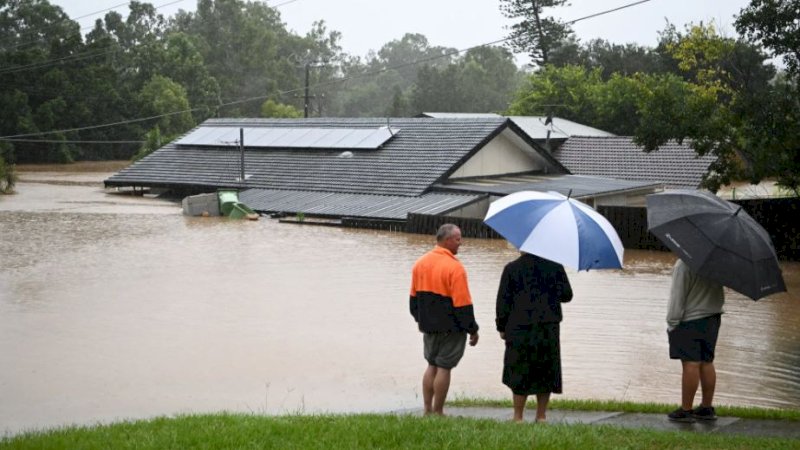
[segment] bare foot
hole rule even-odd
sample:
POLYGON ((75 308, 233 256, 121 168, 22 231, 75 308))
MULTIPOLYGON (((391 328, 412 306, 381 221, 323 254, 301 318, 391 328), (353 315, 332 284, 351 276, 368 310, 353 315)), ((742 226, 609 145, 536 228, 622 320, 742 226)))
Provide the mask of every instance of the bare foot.
POLYGON ((536 418, 535 421, 537 423, 547 423, 546 418, 542 417, 543 418, 536 418))

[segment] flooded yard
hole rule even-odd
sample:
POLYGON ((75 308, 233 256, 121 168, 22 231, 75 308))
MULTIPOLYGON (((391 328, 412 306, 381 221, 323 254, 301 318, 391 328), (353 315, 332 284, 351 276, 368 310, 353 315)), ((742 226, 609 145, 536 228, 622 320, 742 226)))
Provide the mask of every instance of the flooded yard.
MULTIPOLYGON (((90 423, 173 414, 227 411, 260 413, 385 411, 421 406, 422 342, 407 308, 412 263, 435 244, 432 236, 278 223, 265 217, 256 222, 182 216, 179 204, 163 200, 122 195, 103 190, 100 183, 110 172, 23 172, 15 195, 0 198, 0 433, 72 423, 90 423)), ((576 298, 564 307, 562 330, 564 397, 678 403, 680 392, 680 363, 668 359, 665 318, 670 271, 674 258, 670 253, 626 250, 624 271, 569 272, 576 298)), ((786 261, 782 265, 789 292, 755 302, 729 290, 717 354, 717 403, 743 406, 796 407, 800 401, 800 264, 786 261)), ((468 272, 481 338, 453 372, 451 396, 506 398, 510 394, 500 381, 503 349, 494 327, 494 300, 501 268, 518 254, 503 240, 466 239, 459 254, 468 272)))

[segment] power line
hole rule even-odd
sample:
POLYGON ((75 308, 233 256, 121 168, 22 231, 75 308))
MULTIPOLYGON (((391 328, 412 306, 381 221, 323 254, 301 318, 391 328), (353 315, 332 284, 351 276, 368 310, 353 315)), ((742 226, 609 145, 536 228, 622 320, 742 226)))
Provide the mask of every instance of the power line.
POLYGON ((287 1, 274 5, 267 5, 270 6, 271 8, 275 8, 298 1, 299 0, 287 0, 287 1))
MULTIPOLYGON (((81 19, 99 14, 105 12, 110 11, 123 6, 127 6, 129 3, 123 3, 75 18, 67 18, 67 20, 63 20, 38 30, 34 29, 26 30, 29 34, 33 32, 41 33, 50 30, 63 23, 71 21, 76 23, 81 19)), ((32 44, 36 44, 38 40, 33 40, 23 43, 19 43, 14 46, 7 49, 8 51, 16 49, 20 47, 32 44)), ((169 3, 163 4, 156 7, 153 9, 157 10, 161 8, 185 1, 186 0, 176 0, 169 3)), ((80 31, 93 28, 93 25, 81 28, 80 31)), ((8 42, 14 37, 10 37, 1 42, 8 42)))
MULTIPOLYGON (((54 59, 48 59, 27 65, 0 69, 0 74, 13 73, 21 71, 37 69, 51 66, 69 59, 74 59, 75 61, 93 56, 91 53, 83 54, 77 54, 53 60, 54 59)), ((155 10, 178 3, 185 1, 186 0, 176 0, 171 2, 160 5, 154 8, 155 10)), ((16 46, 10 48, 9 51, 23 46, 35 44, 38 42, 36 41, 28 41, 30 42, 17 44, 16 46)), ((122 4, 98 12, 102 12, 114 9, 127 4, 122 4)), ((79 18, 87 17, 98 13, 93 13, 88 15, 82 16, 79 18)), ((116 49, 105 52, 108 53, 117 51, 120 49, 116 49)), ((93 28, 93 26, 81 28, 82 32, 84 29, 93 28)), ((56 25, 54 25, 48 28, 52 28, 56 25)), ((78 20, 76 19, 68 19, 71 20, 78 20)))
POLYGON ((619 7, 603 11, 566 22, 565 23, 570 25, 580 21, 600 16, 614 12, 648 2, 652 0, 642 0, 628 4, 619 7))
POLYGON ((23 138, 28 137, 41 136, 58 133, 64 133, 109 127, 114 126, 141 122, 184 113, 197 111, 206 108, 194 108, 190 109, 178 111, 147 117, 128 120, 105 124, 81 127, 43 132, 32 133, 7 136, 1 136, 0 140, 7 140, 11 138, 23 138))
POLYGON ((35 139, 18 139, 10 138, 12 139, 2 138, 3 141, 12 142, 42 143, 53 143, 76 144, 142 144, 147 141, 135 140, 113 140, 109 141, 89 140, 57 140, 35 139))
MULTIPOLYGON (((14 73, 27 70, 39 69, 51 66, 69 59, 73 59, 75 61, 88 58, 95 55, 87 53, 84 58, 84 54, 77 54, 53 60, 54 59, 49 59, 41 61, 24 66, 10 67, 11 68, 0 69, 0 75, 10 73, 14 73)), ((186 0, 176 0, 169 3, 163 4, 154 9, 157 9, 185 1, 186 0)), ((299 0, 289 0, 282 3, 269 7, 274 9, 281 6, 298 1, 299 0)), ((122 49, 106 50, 106 54, 118 51, 122 49)), ((121 6, 119 5, 99 12, 101 12, 121 6)), ((86 17, 93 14, 91 14, 81 17, 86 17)), ((36 43, 32 41, 28 43, 36 43)), ((96 56, 101 56, 98 53, 96 56)))
MULTIPOLYGON (((318 83, 311 87, 317 88, 375 75, 391 70, 395 70, 466 52, 470 50, 502 43, 513 39, 511 36, 501 39, 450 52, 421 59, 352 76, 318 83)), ((11 138, 20 138, 49 135, 49 134, 88 130, 141 122, 189 112, 193 112, 203 109, 198 107, 144 118, 133 119, 111 123, 61 130, 6 136, 0 136, 0 140, 7 140, 11 138)), ((258 100, 264 100, 275 95, 285 95, 303 91, 305 87, 276 92, 272 94, 241 99, 217 105, 217 109, 258 100)), ((570 24, 648 2, 652 0, 641 0, 636 2, 575 19, 566 23, 570 24)))
POLYGON ((67 56, 53 60, 47 60, 29 64, 24 66, 19 66, 14 68, 0 69, 0 75, 19 72, 29 70, 52 66, 69 60, 73 61, 77 61, 94 57, 101 56, 117 52, 120 50, 118 49, 112 49, 114 50, 109 50, 83 53, 67 56))

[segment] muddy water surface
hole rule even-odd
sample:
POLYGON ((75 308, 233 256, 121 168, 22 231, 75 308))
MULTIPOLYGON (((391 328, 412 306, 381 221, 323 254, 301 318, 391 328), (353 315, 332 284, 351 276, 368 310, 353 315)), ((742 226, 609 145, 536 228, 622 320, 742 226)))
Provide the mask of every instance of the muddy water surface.
MULTIPOLYGON (((178 204, 158 199, 116 195, 98 185, 110 173, 36 173, 24 173, 15 196, 0 196, 0 434, 56 425, 226 410, 255 413, 384 411, 421 406, 420 379, 424 366, 420 337, 408 312, 409 273, 414 260, 434 245, 432 237, 399 233, 282 224, 266 218, 255 222, 183 217, 178 204)), ((627 251, 624 271, 569 272, 576 298, 565 307, 562 334, 565 398, 593 398, 676 403, 679 397, 680 364, 668 359, 664 317, 673 257, 669 253, 627 251)), ((754 302, 728 290, 717 359, 719 404, 798 408, 800 396, 800 263, 782 264, 789 292, 754 302)), ((467 239, 459 255, 467 268, 481 332, 479 346, 470 349, 453 375, 451 395, 500 398, 510 394, 500 383, 502 345, 493 329, 494 299, 502 266, 517 255, 504 241, 467 239)))

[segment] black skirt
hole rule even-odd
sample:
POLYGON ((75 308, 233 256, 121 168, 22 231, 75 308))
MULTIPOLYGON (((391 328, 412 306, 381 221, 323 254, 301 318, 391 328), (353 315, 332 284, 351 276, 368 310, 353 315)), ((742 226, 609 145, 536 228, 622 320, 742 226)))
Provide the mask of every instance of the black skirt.
POLYGON ((529 329, 506 332, 504 367, 502 381, 507 386, 517 395, 527 395, 543 393, 562 393, 562 384, 560 348, 559 323, 530 324, 529 329))

